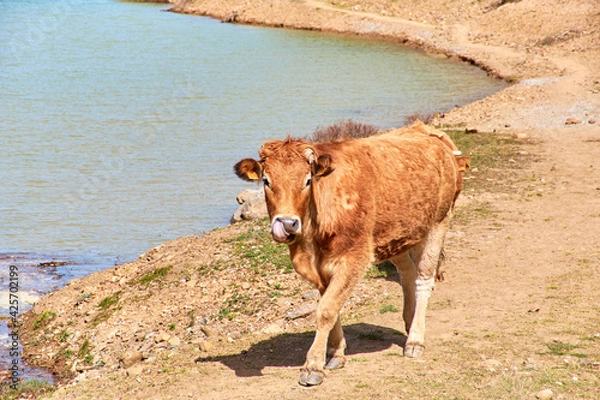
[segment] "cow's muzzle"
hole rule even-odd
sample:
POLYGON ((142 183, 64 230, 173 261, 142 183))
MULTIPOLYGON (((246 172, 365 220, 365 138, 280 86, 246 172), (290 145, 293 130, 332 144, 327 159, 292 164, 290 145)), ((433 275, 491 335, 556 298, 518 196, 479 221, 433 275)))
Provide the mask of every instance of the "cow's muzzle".
POLYGON ((273 237, 275 241, 282 243, 290 243, 294 241, 296 237, 301 231, 301 222, 299 218, 295 216, 278 215, 273 218, 271 226, 271 232, 273 237))

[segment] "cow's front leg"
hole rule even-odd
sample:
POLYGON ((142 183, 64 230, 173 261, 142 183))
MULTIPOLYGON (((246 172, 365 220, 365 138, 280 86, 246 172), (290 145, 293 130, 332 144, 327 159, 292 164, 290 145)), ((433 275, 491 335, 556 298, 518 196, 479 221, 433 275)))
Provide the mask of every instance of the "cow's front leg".
POLYGON ((331 279, 328 286, 323 292, 317 311, 317 329, 313 343, 307 354, 307 359, 300 376, 299 383, 304 386, 315 386, 321 384, 325 376, 324 368, 335 369, 343 367, 345 363, 344 353, 346 345, 339 317, 339 313, 343 305, 350 295, 364 271, 361 265, 360 271, 353 270, 345 265, 337 265, 336 273, 331 279), (328 352, 332 357, 325 367, 326 357, 328 352))

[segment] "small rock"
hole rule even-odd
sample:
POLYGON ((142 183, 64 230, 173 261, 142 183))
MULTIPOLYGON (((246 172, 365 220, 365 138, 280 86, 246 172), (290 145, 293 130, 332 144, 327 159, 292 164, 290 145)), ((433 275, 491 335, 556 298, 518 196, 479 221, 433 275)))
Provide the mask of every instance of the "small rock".
POLYGON ((87 380, 87 376, 85 372, 84 372, 80 374, 75 378, 75 382, 79 383, 83 382, 87 380))
POLYGON ((168 338, 168 342, 169 346, 176 347, 177 347, 181 344, 181 340, 176 336, 175 336, 168 338))
POLYGON ((517 139, 526 139, 530 136, 526 133, 520 132, 518 132, 514 134, 514 137, 517 139))
POLYGON ((465 133, 469 134, 474 133, 478 133, 478 130, 476 128, 472 127, 466 127, 465 129, 465 133))
POLYGON ((548 400, 552 399, 554 395, 551 389, 545 389, 535 394, 535 397, 540 400, 548 400))
POLYGON ((136 377, 143 373, 144 366, 141 364, 137 364, 135 365, 134 365, 129 368, 127 368, 126 372, 128 376, 132 376, 136 377))
POLYGON ((273 324, 263 329, 263 333, 268 334, 278 334, 283 332, 283 329, 277 324, 273 324))
POLYGON ((212 341, 204 341, 199 344, 199 349, 204 352, 209 352, 213 350, 215 346, 214 345, 212 341))
POLYGON ((488 370, 493 372, 496 371, 502 367, 502 363, 500 361, 493 359, 488 359, 484 361, 485 365, 488 370))
POLYGON ((200 328, 201 330, 207 338, 208 338, 212 337, 216 335, 216 333, 212 328, 205 326, 203 326, 200 328))
POLYGON ((565 125, 572 125, 581 124, 582 122, 581 120, 573 118, 567 118, 565 122, 565 125))
POLYGON ((594 119, 590 119, 589 121, 588 119, 588 124, 595 124, 596 122, 596 120, 594 119))
POLYGON ((268 216, 264 194, 264 188, 259 190, 246 190, 242 192, 237 196, 237 200, 240 206, 235 212, 231 219, 230 223, 235 223, 244 220, 255 220, 268 216))
POLYGON ((312 291, 304 293, 302 296, 302 299, 308 300, 309 299, 315 299, 315 300, 319 298, 319 294, 320 295, 318 290, 312 290, 312 291))
POLYGON ((125 368, 128 368, 132 366, 142 360, 143 354, 139 351, 127 351, 124 353, 119 357, 120 365, 125 368))
POLYGON ((287 318, 291 320, 293 320, 299 318, 304 317, 311 314, 317 310, 317 304, 313 303, 305 303, 299 307, 287 313, 287 318))
POLYGON ((168 341, 171 337, 171 335, 163 331, 162 331, 157 335, 156 340, 157 343, 164 342, 168 341))

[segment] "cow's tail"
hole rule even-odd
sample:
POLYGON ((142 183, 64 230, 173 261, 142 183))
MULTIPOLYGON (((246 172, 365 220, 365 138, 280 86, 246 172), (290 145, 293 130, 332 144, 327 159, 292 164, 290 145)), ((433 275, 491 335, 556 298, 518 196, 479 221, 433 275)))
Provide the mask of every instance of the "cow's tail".
POLYGON ((470 158, 462 155, 462 153, 454 143, 450 137, 444 132, 426 124, 419 120, 417 120, 408 127, 427 135, 436 137, 450 149, 454 155, 458 166, 458 171, 461 172, 467 171, 470 167, 469 162, 470 158))
POLYGON ((443 247, 442 250, 441 250, 436 268, 435 279, 435 281, 440 281, 440 282, 445 280, 444 272, 443 268, 442 268, 445 263, 446 255, 443 247))

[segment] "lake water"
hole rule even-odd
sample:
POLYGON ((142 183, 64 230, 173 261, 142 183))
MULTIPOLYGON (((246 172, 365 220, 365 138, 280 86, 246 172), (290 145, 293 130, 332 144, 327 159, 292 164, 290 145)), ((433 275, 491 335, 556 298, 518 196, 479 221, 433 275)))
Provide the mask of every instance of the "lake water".
POLYGON ((165 6, 104 0, 0 0, 0 150, 0 255, 25 254, 71 258, 104 265, 132 260, 153 246, 176 237, 199 234, 227 224, 236 206, 235 195, 249 185, 235 178, 231 166, 242 157, 254 156, 264 139, 309 134, 314 128, 347 118, 385 128, 403 125, 404 117, 412 113, 442 111, 480 98, 504 87, 504 83, 488 78, 481 70, 453 61, 436 59, 395 43, 318 33, 225 24, 206 18, 161 12, 165 6))

